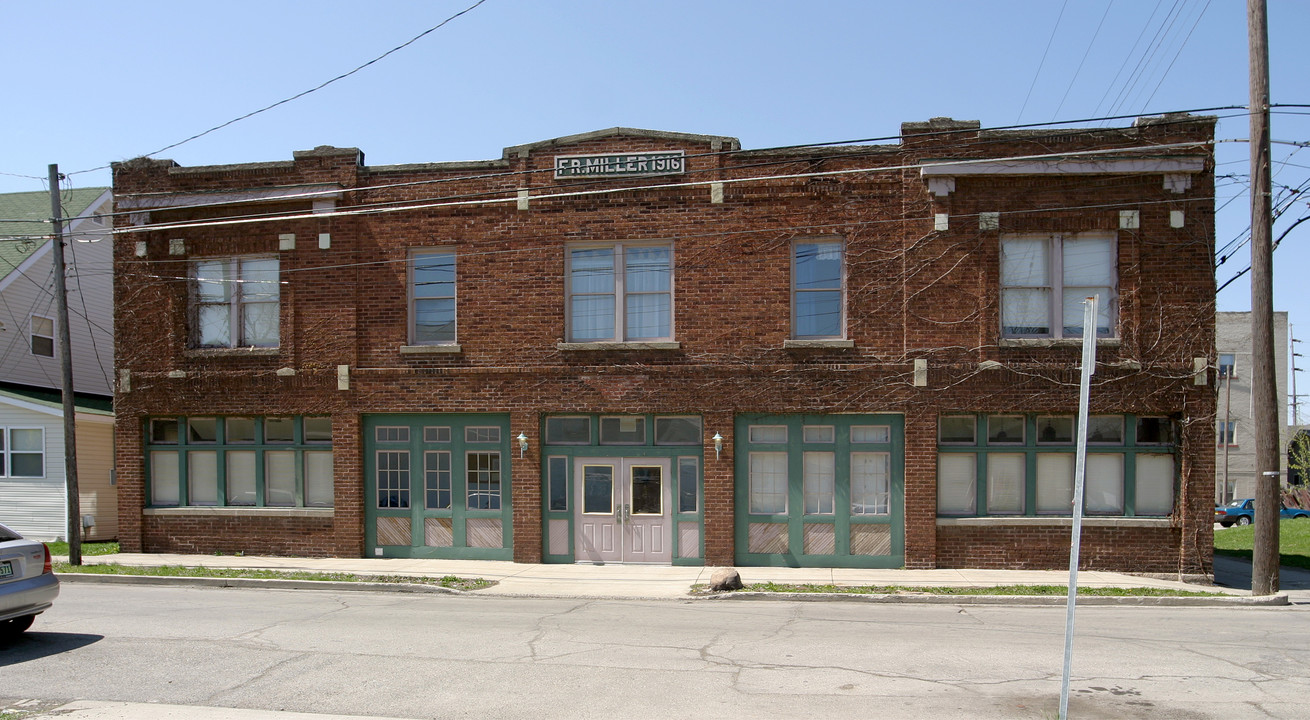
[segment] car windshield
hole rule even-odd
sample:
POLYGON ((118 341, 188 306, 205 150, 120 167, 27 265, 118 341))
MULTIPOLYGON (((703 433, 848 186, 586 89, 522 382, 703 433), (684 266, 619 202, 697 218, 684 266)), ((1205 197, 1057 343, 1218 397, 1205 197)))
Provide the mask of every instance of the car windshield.
POLYGON ((1240 500, 1235 500, 1229 503, 1227 507, 1240 507, 1244 505, 1245 501, 1244 499, 1238 499, 1240 500))
POLYGON ((0 525, 0 542, 7 541, 22 539, 18 534, 6 527, 0 525))

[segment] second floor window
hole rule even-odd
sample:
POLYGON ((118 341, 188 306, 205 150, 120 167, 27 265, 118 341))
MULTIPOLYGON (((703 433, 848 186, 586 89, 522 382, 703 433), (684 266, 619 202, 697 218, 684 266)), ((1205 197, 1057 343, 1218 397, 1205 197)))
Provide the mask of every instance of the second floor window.
POLYGON ((54 349, 55 345, 54 336, 54 319, 33 315, 30 319, 30 348, 31 354, 42 357, 55 357, 54 349))
POLYGON ((410 301, 411 342, 416 345, 453 344, 456 339, 455 254, 451 252, 416 252, 411 256, 410 275, 411 288, 410 301))
POLYGON ((655 341, 672 339, 672 248, 665 245, 657 246, 616 244, 606 246, 569 248, 567 252, 567 293, 568 337, 571 342, 621 341, 655 341))
POLYGON ((1083 333, 1084 298, 1099 295, 1096 336, 1112 337, 1117 297, 1117 271, 1114 238, 1109 235, 1054 235, 1047 236, 1015 236, 1002 238, 1000 275, 1002 334, 1008 337, 1079 337, 1083 333))
POLYGON ((1231 378, 1236 376, 1235 367, 1235 353, 1220 353, 1218 356, 1218 373, 1220 378, 1231 378))
POLYGON ((844 335, 843 248, 840 240, 800 241, 794 245, 793 260, 793 336, 798 339, 841 339, 844 335))
POLYGON ((254 347, 276 347, 279 343, 279 259, 272 257, 237 257, 231 258, 197 260, 192 265, 191 302, 194 314, 193 336, 195 346, 203 348, 254 347))

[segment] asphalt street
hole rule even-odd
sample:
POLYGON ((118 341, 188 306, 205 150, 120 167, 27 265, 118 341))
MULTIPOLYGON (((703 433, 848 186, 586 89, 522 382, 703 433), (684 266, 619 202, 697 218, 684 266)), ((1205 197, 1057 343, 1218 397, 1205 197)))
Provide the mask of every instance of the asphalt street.
MULTIPOLYGON (((221 717, 224 708, 409 718, 821 717, 1052 718, 1058 701, 1065 609, 1021 606, 892 605, 776 601, 604 600, 121 586, 68 584, 58 604, 20 640, 0 650, 0 707, 53 708, 72 700, 149 704, 158 717, 221 717)), ((1310 606, 1295 604, 1281 607, 1089 607, 1078 610, 1070 715, 1082 718, 1305 718, 1310 710, 1310 606)), ((70 718, 133 716, 72 714, 70 718)))

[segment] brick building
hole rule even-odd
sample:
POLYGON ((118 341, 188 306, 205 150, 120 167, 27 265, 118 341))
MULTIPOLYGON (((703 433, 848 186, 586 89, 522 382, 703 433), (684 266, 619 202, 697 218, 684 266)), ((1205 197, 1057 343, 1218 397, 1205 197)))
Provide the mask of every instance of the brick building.
POLYGON ((123 550, 467 558, 526 561, 892 567, 1061 568, 1067 561, 1083 296, 1099 295, 1097 374, 1093 380, 1083 565, 1103 569, 1204 574, 1210 570, 1214 455, 1213 117, 1153 117, 1122 128, 995 132, 947 118, 903 125, 899 144, 742 150, 735 138, 617 128, 506 148, 500 160, 368 167, 360 150, 320 146, 289 161, 189 168, 149 158, 116 164, 117 461, 123 550))

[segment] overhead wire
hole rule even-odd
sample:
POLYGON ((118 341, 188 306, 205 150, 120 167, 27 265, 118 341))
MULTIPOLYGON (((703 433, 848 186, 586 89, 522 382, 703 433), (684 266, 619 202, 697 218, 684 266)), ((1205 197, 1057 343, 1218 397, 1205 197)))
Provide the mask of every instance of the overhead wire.
MULTIPOLYGON (((353 69, 332 78, 314 87, 227 121, 177 142, 171 144, 145 155, 147 157, 175 148, 226 127, 293 101, 322 89, 338 81, 353 75, 404 48, 478 7, 488 0, 478 0, 470 6, 448 17, 438 24, 423 31, 409 40, 358 66, 353 69)), ((86 173, 106 169, 108 165, 84 170, 72 171, 70 175, 86 173)))
POLYGON ((1060 22, 1067 7, 1068 0, 1063 0, 1061 7, 1041 59, 1034 74, 1034 76, 1017 117, 1016 122, 1022 119, 1023 114, 1030 99, 1038 80, 1057 33, 1060 22))

